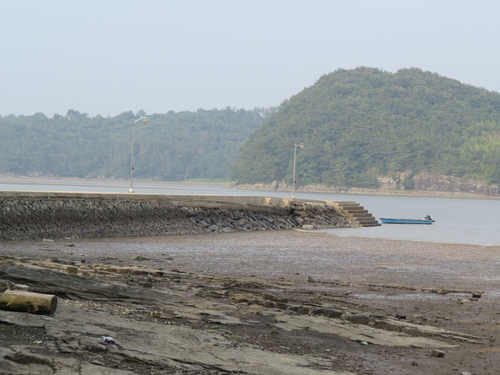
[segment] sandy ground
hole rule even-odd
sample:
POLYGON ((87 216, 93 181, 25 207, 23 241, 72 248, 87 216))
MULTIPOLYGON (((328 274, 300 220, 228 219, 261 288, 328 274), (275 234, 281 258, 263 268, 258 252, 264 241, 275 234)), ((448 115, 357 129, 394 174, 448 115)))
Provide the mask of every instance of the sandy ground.
MULTIPOLYGON (((0 243, 0 255, 45 260, 63 258, 77 262, 106 263, 123 266, 137 264, 137 256, 145 257, 141 264, 160 268, 181 270, 202 274, 289 283, 302 299, 336 298, 360 310, 374 314, 394 316, 418 324, 423 323, 433 326, 484 338, 483 344, 458 343, 458 347, 445 350, 445 357, 432 357, 428 349, 389 347, 370 345, 362 347, 357 343, 322 338, 312 333, 308 336, 288 337, 288 345, 296 350, 325 351, 336 354, 342 361, 341 369, 363 374, 500 374, 500 247, 444 244, 363 238, 340 237, 318 231, 296 231, 188 235, 130 238, 88 239, 45 241, 17 241, 0 243)), ((240 332, 249 341, 259 341, 258 332, 240 332)), ((280 347, 280 338, 275 338, 276 342, 268 346, 280 347)))

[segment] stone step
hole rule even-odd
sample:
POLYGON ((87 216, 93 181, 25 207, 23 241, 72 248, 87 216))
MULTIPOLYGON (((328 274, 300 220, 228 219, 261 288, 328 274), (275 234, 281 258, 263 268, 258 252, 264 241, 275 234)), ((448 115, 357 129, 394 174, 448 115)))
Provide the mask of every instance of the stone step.
POLYGON ((357 219, 356 221, 360 224, 377 224, 378 222, 377 220, 373 219, 359 219, 355 218, 357 219))
POLYGON ((354 226, 363 227, 368 227, 379 226, 381 225, 378 220, 375 219, 371 213, 358 203, 353 201, 335 201, 335 204, 346 214, 352 219, 354 226))
POLYGON ((359 205, 340 205, 338 206, 345 210, 365 210, 365 208, 363 206, 359 205))
POLYGON ((375 219, 371 213, 365 213, 363 214, 356 214, 351 216, 355 216, 354 217, 361 220, 362 219, 371 219, 371 220, 375 219))
POLYGON ((338 204, 338 206, 339 206, 346 209, 357 208, 364 209, 364 207, 358 204, 338 204))
POLYGON ((342 208, 344 211, 355 214, 363 214, 368 213, 368 211, 363 209, 347 208, 349 209, 343 208, 342 208))
POLYGON ((381 226, 381 224, 377 222, 378 223, 368 224, 363 224, 359 226, 363 227, 370 227, 381 226))

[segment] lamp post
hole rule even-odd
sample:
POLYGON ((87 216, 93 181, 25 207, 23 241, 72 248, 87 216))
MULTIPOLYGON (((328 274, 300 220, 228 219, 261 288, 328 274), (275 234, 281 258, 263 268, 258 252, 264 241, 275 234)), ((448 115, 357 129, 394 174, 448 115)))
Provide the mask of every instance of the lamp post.
POLYGON ((133 172, 134 168, 133 163, 134 159, 133 156, 133 128, 134 124, 142 120, 143 124, 147 124, 147 117, 142 117, 136 120, 132 119, 131 122, 131 130, 130 151, 130 186, 129 193, 134 193, 133 186, 133 172))
POLYGON ((296 198, 295 197, 296 176, 296 160, 297 148, 301 148, 301 149, 305 147, 303 143, 299 143, 294 145, 294 152, 293 171, 293 186, 292 199, 296 198))

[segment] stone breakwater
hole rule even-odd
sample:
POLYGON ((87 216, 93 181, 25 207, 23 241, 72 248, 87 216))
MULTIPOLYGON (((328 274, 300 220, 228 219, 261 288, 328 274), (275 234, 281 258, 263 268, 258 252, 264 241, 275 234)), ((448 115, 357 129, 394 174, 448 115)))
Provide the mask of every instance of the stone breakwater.
POLYGON ((297 228, 314 229, 351 226, 350 219, 333 205, 320 201, 295 202, 288 199, 259 197, 213 196, 177 196, 133 194, 57 193, 25 192, 0 192, 0 241, 87 237, 87 238, 130 236, 153 236, 157 235, 202 233, 292 229, 297 228))

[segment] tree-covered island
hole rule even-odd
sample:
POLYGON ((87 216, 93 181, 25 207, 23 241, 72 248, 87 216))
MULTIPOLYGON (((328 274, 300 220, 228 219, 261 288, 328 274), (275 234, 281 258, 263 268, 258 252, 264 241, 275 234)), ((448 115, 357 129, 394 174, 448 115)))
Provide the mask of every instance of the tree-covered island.
POLYGON ((297 154, 297 181, 298 185, 319 184, 340 187, 378 188, 381 177, 386 176, 398 181, 401 188, 412 189, 414 184, 413 177, 422 171, 432 175, 444 175, 476 179, 489 184, 498 184, 500 180, 500 94, 415 68, 405 69, 392 73, 373 68, 361 67, 351 70, 341 69, 323 76, 314 84, 282 103, 277 112, 249 136, 231 170, 231 178, 241 183, 269 183, 276 181, 292 184, 293 144, 303 143, 307 146, 297 154))

